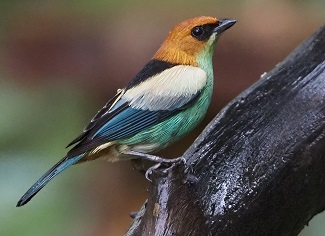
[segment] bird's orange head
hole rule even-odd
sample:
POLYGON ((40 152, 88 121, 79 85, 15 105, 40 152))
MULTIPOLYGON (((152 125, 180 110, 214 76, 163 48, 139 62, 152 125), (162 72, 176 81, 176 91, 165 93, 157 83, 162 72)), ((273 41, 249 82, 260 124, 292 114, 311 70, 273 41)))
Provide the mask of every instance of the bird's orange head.
POLYGON ((219 20, 213 17, 201 16, 184 21, 175 26, 170 32, 168 36, 154 56, 154 59, 165 61, 175 64, 190 65, 197 66, 197 61, 196 59, 200 54, 210 50, 212 48, 218 37, 222 32, 234 25, 236 21, 229 19, 219 20))

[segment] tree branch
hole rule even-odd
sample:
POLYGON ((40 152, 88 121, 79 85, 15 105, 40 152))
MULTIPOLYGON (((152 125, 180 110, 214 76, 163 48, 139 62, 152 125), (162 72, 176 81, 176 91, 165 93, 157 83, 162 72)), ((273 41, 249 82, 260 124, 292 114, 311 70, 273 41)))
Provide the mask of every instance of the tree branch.
POLYGON ((159 169, 152 174, 152 182, 149 187, 149 199, 139 213, 128 231, 127 235, 183 235, 199 236, 206 235, 249 235, 297 235, 313 216, 325 209, 325 26, 323 26, 269 73, 262 75, 261 79, 226 106, 207 127, 183 156, 187 161, 187 167, 179 164, 159 169), (194 182, 193 175, 198 179, 194 182))

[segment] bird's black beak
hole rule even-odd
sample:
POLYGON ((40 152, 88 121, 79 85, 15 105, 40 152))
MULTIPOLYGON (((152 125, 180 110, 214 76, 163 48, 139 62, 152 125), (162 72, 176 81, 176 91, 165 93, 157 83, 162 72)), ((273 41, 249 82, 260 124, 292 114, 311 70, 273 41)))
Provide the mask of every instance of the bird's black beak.
POLYGON ((219 34, 223 32, 233 26, 236 22, 236 20, 232 19, 223 19, 218 21, 218 26, 215 28, 214 28, 213 32, 219 34))

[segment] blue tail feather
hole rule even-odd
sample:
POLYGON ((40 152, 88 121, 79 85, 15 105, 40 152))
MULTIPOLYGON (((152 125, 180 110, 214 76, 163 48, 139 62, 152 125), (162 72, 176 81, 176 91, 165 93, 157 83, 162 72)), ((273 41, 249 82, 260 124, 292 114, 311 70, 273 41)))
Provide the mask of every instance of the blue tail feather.
POLYGON ((83 154, 73 157, 65 157, 61 160, 43 175, 20 199, 17 204, 17 208, 24 205, 32 199, 49 181, 59 174, 67 168, 72 165, 79 161, 84 155, 85 154, 83 154))

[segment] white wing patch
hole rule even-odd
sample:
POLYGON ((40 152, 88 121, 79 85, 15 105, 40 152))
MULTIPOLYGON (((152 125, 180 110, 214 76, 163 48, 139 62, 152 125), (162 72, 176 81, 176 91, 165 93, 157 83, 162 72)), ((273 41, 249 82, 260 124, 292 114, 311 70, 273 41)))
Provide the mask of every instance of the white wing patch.
POLYGON ((188 102, 198 93, 203 89, 207 81, 207 76, 204 70, 194 66, 178 65, 164 71, 159 74, 154 76, 151 78, 144 81, 138 85, 126 91, 122 98, 125 101, 129 102, 130 106, 137 109, 153 110, 171 110, 186 104, 188 102))

